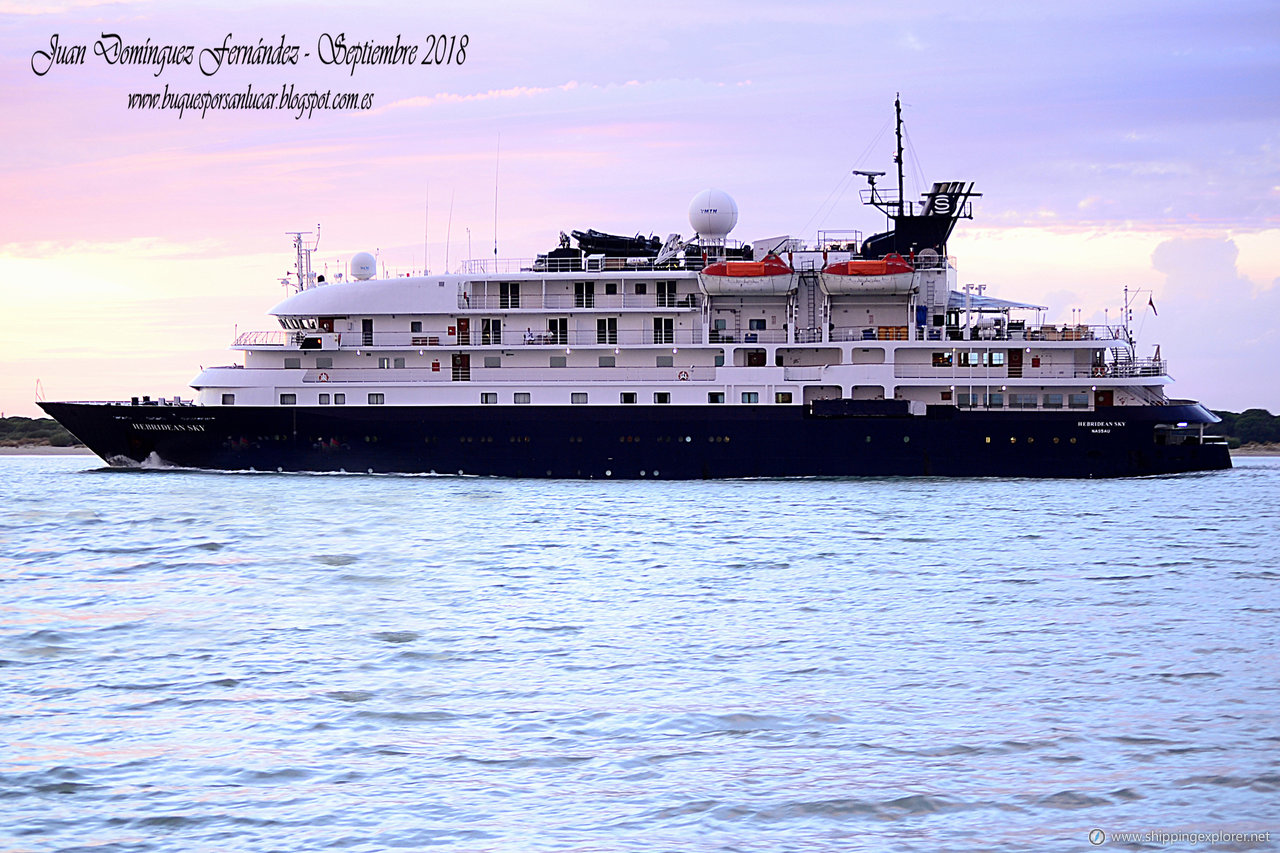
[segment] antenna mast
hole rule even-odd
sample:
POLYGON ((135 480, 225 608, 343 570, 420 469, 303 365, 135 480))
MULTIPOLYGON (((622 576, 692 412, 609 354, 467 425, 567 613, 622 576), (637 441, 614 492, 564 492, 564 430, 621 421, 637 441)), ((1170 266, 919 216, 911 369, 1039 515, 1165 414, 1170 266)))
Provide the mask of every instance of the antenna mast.
POLYGON ((296 254, 296 287, 299 292, 314 285, 314 276, 312 272, 311 255, 318 249, 320 227, 318 223, 315 233, 315 240, 309 244, 302 238, 314 232, 307 231, 299 232, 285 232, 294 238, 294 246, 296 254))
POLYGON ((902 114, 900 98, 900 93, 896 93, 895 100, 896 126, 896 146, 895 161, 897 165, 898 191, 898 215, 906 215, 904 189, 904 162, 902 131, 902 114))

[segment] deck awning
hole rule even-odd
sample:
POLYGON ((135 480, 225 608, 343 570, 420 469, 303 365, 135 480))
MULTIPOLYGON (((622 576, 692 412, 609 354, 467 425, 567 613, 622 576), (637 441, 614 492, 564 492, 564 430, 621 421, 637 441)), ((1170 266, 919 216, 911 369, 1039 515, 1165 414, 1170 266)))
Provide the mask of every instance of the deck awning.
POLYGON ((969 310, 981 313, 997 313, 1011 309, 1048 310, 1047 306, 1043 306, 1018 302, 980 295, 974 293, 966 294, 966 292, 951 290, 948 302, 948 310, 964 310, 967 306, 969 310))

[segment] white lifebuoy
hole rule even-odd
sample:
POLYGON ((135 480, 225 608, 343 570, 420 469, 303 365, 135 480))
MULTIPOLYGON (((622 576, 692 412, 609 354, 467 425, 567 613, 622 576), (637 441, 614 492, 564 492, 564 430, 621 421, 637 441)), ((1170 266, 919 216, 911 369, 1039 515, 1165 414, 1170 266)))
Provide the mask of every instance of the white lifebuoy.
POLYGON ((678 373, 678 379, 681 381, 687 381, 690 377, 688 371, 682 370, 678 373))
POLYGON ((322 372, 318 374, 317 380, 321 382, 326 382, 330 379, 326 372, 322 372))

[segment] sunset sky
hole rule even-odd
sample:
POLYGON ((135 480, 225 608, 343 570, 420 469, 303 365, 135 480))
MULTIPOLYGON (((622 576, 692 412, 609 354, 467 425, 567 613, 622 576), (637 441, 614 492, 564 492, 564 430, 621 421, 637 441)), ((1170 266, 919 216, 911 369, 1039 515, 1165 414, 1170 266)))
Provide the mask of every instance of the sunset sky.
POLYGON ((988 294, 1053 306, 1050 321, 1116 319, 1124 286, 1147 290, 1159 313, 1135 311, 1141 356, 1160 345, 1174 379, 1170 396, 1198 398, 1213 408, 1280 407, 1280 10, 1274 0, 1038 3, 602 2, 381 4, 375 11, 344 3, 0 2, 0 186, 0 289, 9 330, 0 340, 0 412, 36 416, 37 379, 48 400, 184 395, 200 366, 237 360, 226 348, 237 331, 275 327, 264 312, 286 294, 278 280, 293 264, 287 231, 322 229, 317 268, 337 270, 357 251, 375 251, 390 272, 454 267, 468 256, 493 257, 497 175, 497 243, 502 257, 530 257, 553 247, 561 230, 689 234, 687 203, 701 188, 724 188, 738 201, 740 240, 787 234, 813 239, 818 229, 878 230, 883 218, 859 204, 851 169, 891 170, 893 99, 901 91, 909 138, 908 193, 914 197, 934 180, 974 180, 983 196, 951 242, 961 281, 988 284, 988 294), (343 92, 368 101, 369 109, 298 111, 129 109, 130 93, 239 93, 343 92), (463 64, 352 67, 322 63, 325 39, 415 45, 419 64, 434 33, 468 40, 463 64), (200 52, 223 45, 298 45, 297 65, 226 65, 208 77, 198 67, 200 52), (126 45, 191 45, 195 61, 167 66, 108 64, 93 48, 111 32, 126 45), (61 46, 84 45, 83 64, 58 64, 37 76, 55 34, 61 46))

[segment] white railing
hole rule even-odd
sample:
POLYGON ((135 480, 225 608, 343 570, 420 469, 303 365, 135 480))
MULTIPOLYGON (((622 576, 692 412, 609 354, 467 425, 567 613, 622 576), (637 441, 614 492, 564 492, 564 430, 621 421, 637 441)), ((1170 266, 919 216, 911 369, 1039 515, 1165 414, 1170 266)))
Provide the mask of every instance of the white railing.
POLYGON ((684 381, 708 381, 716 379, 716 367, 629 367, 605 368, 590 366, 557 368, 537 367, 524 368, 472 366, 455 370, 449 362, 441 362, 438 368, 333 368, 305 371, 302 382, 323 385, 343 385, 349 383, 429 383, 459 381, 484 382, 553 383, 557 385, 587 382, 627 382, 672 383, 684 381), (454 379, 455 373, 468 379, 454 379))
POLYGON ((609 294, 579 295, 571 293, 551 293, 544 295, 540 292, 522 292, 518 298, 492 294, 478 294, 463 289, 458 296, 457 307, 462 310, 506 311, 513 310, 566 310, 570 309, 604 311, 627 309, 669 310, 676 311, 695 309, 701 306, 701 294, 680 294, 676 296, 660 296, 656 294, 609 294))
POLYGON ((289 343, 292 333, 284 330, 269 330, 265 331, 250 331, 238 334, 233 346, 238 347, 283 346, 289 343))

